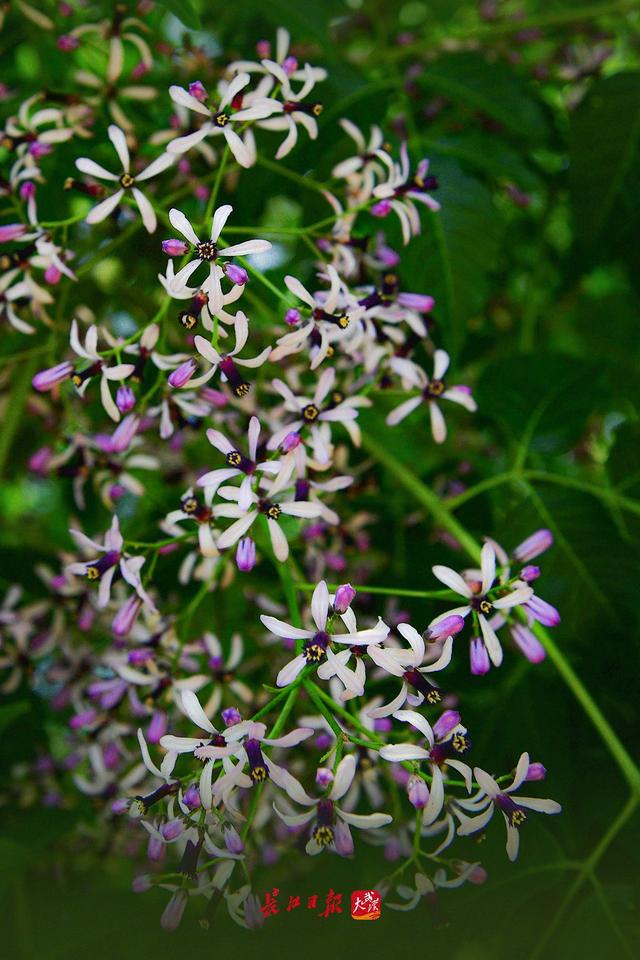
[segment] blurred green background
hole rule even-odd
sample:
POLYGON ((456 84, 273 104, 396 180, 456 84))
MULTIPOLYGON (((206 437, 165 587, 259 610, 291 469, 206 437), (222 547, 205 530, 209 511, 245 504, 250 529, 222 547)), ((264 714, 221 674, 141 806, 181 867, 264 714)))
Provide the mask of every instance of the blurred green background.
MULTIPOLYGON (((367 430, 434 489, 453 492, 451 480, 470 486, 488 480, 486 492, 460 507, 459 518, 478 536, 490 533, 511 547, 539 525, 552 528, 557 545, 543 561, 542 595, 562 609, 563 623, 553 634, 628 750, 638 756, 638 521, 640 516, 639 333, 640 22, 637 4, 621 2, 351 2, 209 4, 183 0, 156 6, 148 20, 154 38, 203 47, 211 61, 251 56, 256 41, 285 25, 307 59, 329 69, 318 144, 302 139, 287 166, 325 181, 346 147, 336 119, 345 115, 363 127, 377 121, 392 138, 407 137, 413 158, 430 156, 443 208, 408 249, 401 265, 404 287, 436 296, 436 335, 475 386, 480 411, 472 424, 459 418, 447 444, 438 452, 414 426, 383 434, 384 404, 363 419, 367 430)), ((25 789, 8 787, 17 762, 37 756, 51 730, 45 704, 24 688, 0 712, 3 788, 0 884, 6 913, 2 955, 15 960, 150 958, 165 953, 345 956, 350 951, 439 955, 451 960, 637 957, 640 923, 638 820, 624 777, 590 721, 549 662, 532 668, 512 654, 484 682, 469 676, 461 655, 448 685, 458 691, 475 747, 490 768, 509 769, 523 748, 550 771, 539 792, 561 801, 565 812, 551 822, 533 817, 523 830, 521 860, 508 864, 498 823, 479 850, 471 838, 458 851, 470 860, 480 856, 490 875, 485 885, 442 894, 443 918, 422 904, 411 914, 390 914, 373 924, 353 924, 347 912, 322 920, 303 910, 268 920, 262 932, 242 932, 221 908, 209 932, 199 929, 197 906, 172 936, 159 931, 164 894, 132 895, 135 860, 112 854, 108 834, 77 834, 78 815, 92 810, 86 798, 69 810, 29 807, 25 789)), ((19 336, 7 332, 2 344, 5 429, 0 436, 4 577, 38 591, 32 564, 53 558, 66 539, 69 492, 63 481, 29 479, 23 467, 35 444, 24 408, 32 368, 8 360, 26 347, 19 336)), ((372 557, 379 583, 431 588, 430 565, 458 559, 425 524, 404 522, 419 508, 391 477, 378 471, 387 519, 375 530, 372 557)), ((289 858, 257 875, 256 889, 308 895, 373 887, 388 869, 377 851, 359 844, 356 860, 289 858)), ((0 42, 14 99, 1 106, 8 112, 40 85, 73 90, 67 59, 17 11, 8 15, 0 42)), ((241 223, 310 222, 327 215, 323 199, 259 164, 238 202, 241 223)), ((140 243, 135 281, 115 259, 95 275, 96 295, 112 302, 112 315, 126 292, 126 309, 138 319, 149 315, 146 293, 158 268, 155 242, 140 243)), ((274 283, 295 263, 299 276, 312 272, 309 250, 284 243, 274 283)), ((148 500, 134 518, 142 531, 160 514, 168 493, 152 481, 148 500)), ((364 508, 380 512, 380 489, 359 490, 364 508)), ((89 3, 72 24, 105 15, 108 6, 89 3)), ((171 110, 164 93, 152 106, 162 130, 171 110)), ((59 150, 62 178, 79 149, 77 142, 59 150)), ((93 503, 86 528, 102 529, 104 510, 93 503)), ((246 601, 228 601, 220 627, 225 628, 246 601)), ((414 600, 406 606, 425 623, 434 608, 414 600)), ((41 193, 54 211, 60 194, 52 182, 41 193)), ((162 57, 151 78, 167 86, 162 57)))

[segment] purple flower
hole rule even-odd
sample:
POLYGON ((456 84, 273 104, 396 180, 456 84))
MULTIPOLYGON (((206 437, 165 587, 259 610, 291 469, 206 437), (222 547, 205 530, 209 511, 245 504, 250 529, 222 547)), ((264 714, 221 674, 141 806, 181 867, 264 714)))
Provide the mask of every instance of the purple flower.
POLYGON ((558 625, 561 620, 560 614, 556 608, 539 597, 534 595, 524 604, 525 608, 531 617, 549 628, 558 625))
POLYGON ((189 94, 200 102, 206 101, 208 94, 206 89, 200 80, 189 83, 189 94))
POLYGON ((116 395, 116 404, 121 413, 126 414, 136 405, 136 396, 130 386, 123 385, 118 388, 116 395))

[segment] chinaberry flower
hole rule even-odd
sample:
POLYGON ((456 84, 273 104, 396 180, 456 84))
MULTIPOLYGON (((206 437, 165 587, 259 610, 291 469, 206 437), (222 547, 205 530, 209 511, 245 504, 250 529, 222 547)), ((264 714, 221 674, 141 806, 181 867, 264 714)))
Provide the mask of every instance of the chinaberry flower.
POLYGON ((432 628, 444 617, 455 615, 465 618, 470 614, 478 625, 484 646, 491 661, 497 667, 502 663, 503 655, 502 647, 495 631, 490 622, 493 611, 506 611, 527 603, 533 595, 533 590, 522 581, 516 581, 511 585, 496 585, 496 559, 494 546, 490 543, 485 543, 481 552, 481 562, 480 581, 468 581, 455 571, 445 566, 437 565, 432 568, 435 576, 448 587, 466 599, 467 604, 449 611, 431 623, 432 628))
POLYGON ((194 132, 175 139, 168 146, 168 151, 173 154, 183 154, 209 136, 222 134, 234 157, 240 165, 246 168, 251 166, 253 158, 247 146, 232 127, 237 124, 243 125, 249 122, 265 118, 281 107, 279 103, 266 97, 254 98, 247 107, 243 107, 243 91, 251 79, 248 73, 240 73, 230 81, 221 99, 214 103, 201 83, 197 89, 198 97, 178 86, 171 86, 169 90, 172 101, 205 118, 199 129, 194 132))
MULTIPOLYGON (((110 389, 110 382, 121 381, 135 373, 135 365, 130 363, 122 363, 111 366, 107 365, 98 350, 98 328, 93 324, 87 332, 83 344, 80 338, 77 320, 75 318, 71 323, 70 345, 77 355, 90 362, 90 365, 83 370, 73 372, 71 378, 80 395, 84 395, 90 381, 96 375, 100 374, 100 394, 103 407, 112 420, 119 422, 121 414, 119 407, 113 399, 110 389)), ((42 389, 39 385, 36 389, 42 389)))
POLYGON ((304 82, 298 90, 294 91, 286 71, 281 65, 269 60, 264 60, 263 65, 279 84, 284 101, 271 112, 281 114, 260 121, 258 125, 262 128, 277 131, 283 131, 287 134, 276 152, 276 159, 281 159, 289 154, 296 144, 298 136, 298 125, 303 126, 312 140, 317 139, 318 133, 317 119, 323 111, 323 104, 318 101, 309 101, 308 98, 316 83, 316 77, 313 68, 307 63, 304 69, 304 82))
POLYGON ((207 438, 212 445, 225 456, 227 467, 208 472, 198 479, 198 485, 210 489, 215 493, 221 483, 239 476, 243 478, 239 491, 238 504, 242 509, 247 509, 250 503, 250 493, 256 474, 263 473, 274 475, 280 471, 280 460, 266 460, 258 462, 256 458, 260 429, 260 423, 257 417, 251 417, 247 434, 247 457, 232 442, 219 431, 211 428, 207 432, 207 438))
POLYGON ((416 707, 424 702, 433 705, 441 701, 442 696, 438 688, 430 680, 430 674, 445 669, 450 662, 453 648, 453 635, 459 631, 464 623, 462 618, 454 615, 443 619, 442 626, 427 632, 428 639, 434 642, 444 641, 441 651, 434 661, 422 667, 427 651, 424 638, 411 624, 400 623, 396 629, 409 644, 409 649, 388 646, 382 647, 373 647, 369 652, 372 660, 387 673, 402 679, 401 689, 393 700, 384 705, 372 707, 366 712, 370 718, 380 718, 390 716, 407 702, 416 707))
POLYGON ((423 403, 428 405, 433 438, 438 444, 446 439, 446 425, 438 401, 444 399, 462 405, 472 413, 478 408, 467 387, 458 386, 447 388, 443 379, 449 365, 449 355, 443 350, 435 350, 434 363, 433 377, 430 379, 421 367, 406 358, 394 357, 390 360, 391 369, 402 377, 403 385, 409 389, 419 389, 420 393, 403 402, 388 415, 386 421, 389 426, 394 426, 403 420, 423 403))
POLYGON ((212 364, 209 373, 204 375, 207 379, 219 369, 225 380, 230 386, 237 398, 242 399, 247 395, 250 389, 250 385, 241 375, 237 367, 257 368, 267 361, 271 352, 271 347, 267 347, 254 358, 242 359, 237 356, 243 349, 248 339, 249 327, 248 317, 240 310, 236 316, 235 333, 236 340, 234 349, 222 355, 216 350, 211 342, 198 334, 193 340, 197 351, 212 364))
POLYGON ((333 653, 331 647, 332 643, 369 647, 373 644, 382 642, 389 633, 389 629, 380 618, 375 627, 363 630, 349 630, 349 611, 338 614, 347 627, 347 632, 343 633, 328 632, 329 615, 333 616, 328 589, 325 581, 320 581, 314 591, 311 603, 311 613, 316 629, 309 629, 296 627, 271 616, 262 615, 260 619, 265 627, 275 635, 285 639, 302 641, 302 652, 280 670, 276 682, 279 687, 287 686, 294 681, 307 664, 320 664, 333 653))
POLYGON ((118 518, 114 515, 110 529, 106 532, 103 545, 91 539, 79 530, 70 530, 74 539, 90 556, 98 554, 98 557, 87 562, 79 562, 68 565, 67 571, 72 574, 85 577, 91 581, 99 580, 98 605, 103 608, 109 601, 112 584, 117 571, 124 580, 133 587, 137 594, 151 610, 155 610, 155 606, 142 585, 140 572, 146 558, 140 556, 134 557, 128 555, 124 550, 124 542, 120 532, 118 518))
POLYGON ((127 192, 131 191, 147 231, 153 234, 157 225, 156 214, 150 202, 137 186, 138 183, 146 181, 167 169, 176 159, 169 153, 163 154, 150 163, 142 172, 134 175, 130 172, 130 157, 125 135, 121 128, 115 125, 109 125, 108 134, 122 165, 122 173, 119 175, 112 173, 89 158, 79 158, 76 162, 76 167, 82 172, 97 179, 117 183, 119 186, 115 193, 92 208, 86 218, 87 223, 94 224, 102 221, 118 206, 127 192))
MULTIPOLYGON (((184 236, 190 245, 184 252, 191 252, 193 258, 172 278, 172 286, 178 289, 185 286, 192 275, 203 263, 209 266, 208 278, 202 283, 201 288, 208 294, 209 300, 208 306, 212 314, 216 314, 223 306, 223 295, 220 280, 222 272, 218 261, 238 256, 246 256, 265 252, 271 249, 271 243, 265 240, 257 239, 250 240, 228 247, 220 249, 218 243, 221 232, 233 210, 232 206, 227 204, 220 207, 214 212, 209 240, 201 241, 189 220, 182 212, 175 208, 170 209, 169 218, 172 226, 184 236)), ((168 244, 180 244, 176 239, 163 242, 163 248, 168 244)))
POLYGON ((529 810, 549 814, 561 813, 562 806, 554 800, 517 796, 512 795, 527 779, 530 763, 529 754, 523 753, 519 760, 512 783, 507 787, 501 787, 493 777, 480 768, 474 768, 474 777, 484 795, 479 798, 475 806, 479 812, 469 817, 459 812, 455 813, 459 821, 458 835, 463 836, 471 835, 484 828, 491 819, 496 808, 503 814, 507 830, 507 841, 506 848, 509 859, 514 862, 517 857, 519 848, 519 829, 527 820, 529 810))
POLYGON ((379 201, 370 211, 376 216, 385 216, 392 211, 396 214, 400 222, 405 245, 409 243, 411 237, 420 233, 420 218, 414 202, 421 203, 433 211, 439 210, 440 204, 430 196, 429 191, 438 187, 438 183, 435 177, 427 176, 429 160, 421 160, 415 174, 411 175, 407 146, 405 142, 400 149, 400 163, 394 164, 387 181, 374 187, 373 194, 379 201))
POLYGON ((428 826, 439 817, 443 809, 445 796, 443 772, 448 765, 462 775, 470 793, 472 782, 472 772, 470 767, 459 759, 469 750, 471 745, 464 726, 460 722, 460 714, 453 710, 445 710, 432 727, 423 715, 415 711, 399 710, 393 713, 394 718, 411 725, 427 739, 428 748, 410 743, 387 744, 380 749, 380 756, 385 760, 394 762, 415 761, 427 761, 431 778, 428 800, 424 808, 423 823, 428 826))
POLYGON ((316 855, 329 848, 341 856, 350 857, 355 849, 349 826, 367 830, 377 829, 390 823, 393 819, 389 814, 377 813, 359 815, 342 809, 337 803, 348 793, 356 773, 356 757, 349 755, 340 760, 328 794, 320 799, 310 797, 296 778, 282 768, 272 778, 273 782, 287 793, 293 801, 310 809, 300 814, 289 814, 284 812, 274 803, 274 811, 286 825, 293 828, 312 823, 310 837, 305 848, 308 855, 316 855))

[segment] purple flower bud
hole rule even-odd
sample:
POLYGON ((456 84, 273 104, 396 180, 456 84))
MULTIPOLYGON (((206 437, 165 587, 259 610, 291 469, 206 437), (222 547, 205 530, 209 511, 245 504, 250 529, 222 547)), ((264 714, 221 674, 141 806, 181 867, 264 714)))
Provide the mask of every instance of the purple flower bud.
POLYGON ((302 442, 302 440, 299 433, 295 432, 289 432, 284 438, 281 443, 282 450, 287 453, 297 448, 302 442))
POLYGON ((7 224, 3 226, 0 226, 0 242, 7 242, 15 240, 26 234, 27 229, 26 225, 15 223, 13 224, 7 224))
POLYGON ((461 717, 458 711, 448 709, 444 711, 433 725, 433 732, 436 739, 439 740, 443 739, 461 722, 461 717))
POLYGON ((485 883, 488 877, 488 874, 486 870, 481 864, 477 864, 468 876, 468 881, 475 885, 481 885, 485 883))
POLYGON ((337 589, 334 602, 334 609, 338 614, 343 614, 351 605, 356 596, 356 590, 349 584, 342 584, 337 589))
POLYGON ((242 286, 248 283, 249 279, 249 275, 246 269, 243 268, 232 263, 226 263, 223 268, 226 275, 234 284, 242 286))
POLYGON ((482 639, 476 637, 471 640, 470 649, 470 667, 472 675, 484 675, 490 670, 490 663, 488 654, 486 648, 482 639))
POLYGON ((540 575, 541 571, 538 566, 530 565, 526 565, 522 570, 520 575, 523 580, 528 583, 533 581, 537 579, 540 575))
POLYGON ((29 459, 28 464, 29 469, 33 472, 42 475, 46 473, 49 462, 52 456, 52 451, 50 448, 45 446, 34 452, 29 459))
POLYGON ((532 663, 540 663, 546 656, 544 648, 538 639, 529 628, 521 624, 512 624, 509 629, 512 638, 525 657, 532 663))
POLYGON ((120 798, 112 802, 110 809, 114 815, 118 815, 124 813, 128 809, 129 801, 127 798, 120 798))
POLYGON ((424 636, 427 642, 436 642, 444 640, 450 636, 454 636, 464 628, 464 618, 455 614, 444 617, 436 623, 432 623, 427 629, 424 636))
POLYGON ((168 380, 169 384, 174 388, 178 389, 184 387, 190 380, 197 368, 197 362, 193 357, 182 364, 169 375, 168 380))
POLYGON ((154 659, 154 651, 149 647, 138 647, 128 652, 127 659, 128 663, 133 666, 141 666, 154 659))
POLYGON ((432 311, 435 305, 435 301, 433 297, 427 295, 408 293, 400 293, 397 298, 397 302, 402 306, 408 309, 414 310, 424 313, 432 311))
POLYGON ((300 311, 294 308, 291 308, 286 311, 285 316, 285 322, 289 325, 293 326, 299 323, 301 319, 300 311))
POLYGON ((144 893, 151 889, 152 885, 151 875, 145 874, 144 875, 140 875, 134 878, 132 882, 132 891, 135 893, 144 893))
POLYGON ((378 234, 382 239, 376 250, 376 255, 386 267, 395 268, 399 263, 401 258, 398 253, 384 243, 384 234, 378 234))
POLYGON ((242 716, 239 710, 235 707, 230 707, 223 710, 221 714, 224 723, 227 727, 235 725, 242 722, 242 716))
POLYGON ((354 842, 348 825, 338 817, 334 830, 334 840, 336 853, 343 857, 351 857, 354 851, 354 842))
POLYGON ((194 783, 191 783, 185 792, 183 798, 185 804, 191 809, 197 809, 200 805, 200 798, 198 785, 194 783))
POLYGON ((298 61, 296 57, 292 56, 287 56, 281 65, 287 76, 291 76, 291 74, 297 70, 298 66, 298 61))
POLYGON ((256 51, 258 55, 261 59, 270 58, 271 52, 271 44, 269 40, 261 39, 256 44, 256 51))
POLYGON ((173 238, 162 241, 162 250, 167 256, 174 257, 182 256, 188 252, 189 248, 189 244, 182 240, 173 238))
POLYGON ((161 830, 162 835, 167 842, 174 840, 182 834, 183 830, 183 823, 179 820, 173 819, 162 825, 161 830))
POLYGON ((150 743, 154 744, 158 744, 162 736, 164 736, 168 728, 168 719, 166 713, 162 710, 156 710, 153 714, 147 732, 147 738, 150 743))
POLYGON ((553 534, 547 529, 540 529, 533 534, 516 547, 513 553, 514 559, 522 563, 526 563, 550 548, 553 543, 553 534))
POLYGON ((188 896, 186 890, 180 889, 173 894, 161 916, 160 922, 161 928, 167 932, 172 932, 176 930, 180 924, 187 904, 188 896))
POLYGON ((64 52, 71 52, 78 48, 79 44, 79 38, 69 34, 63 34, 58 37, 56 42, 58 49, 64 52))
POLYGON ((373 726, 375 732, 382 733, 390 732, 392 728, 392 722, 390 717, 383 717, 379 718, 375 718, 373 726))
POLYGON ((546 776, 546 769, 542 763, 538 762, 533 762, 529 765, 525 781, 538 781, 543 780, 546 776))
POLYGON ((255 566, 256 560, 256 547, 254 541, 249 537, 245 537, 239 541, 236 553, 236 562, 238 569, 242 572, 251 572, 255 566))
POLYGON ((136 405, 136 397, 130 386, 122 385, 118 387, 116 394, 116 404, 121 413, 126 414, 136 405))
POLYGON ((53 145, 36 140, 29 145, 28 152, 36 160, 41 158, 51 153, 53 149, 53 145))
POLYGON ((429 799, 429 790, 427 785, 422 778, 416 775, 410 775, 407 785, 407 795, 410 802, 416 809, 421 809, 425 807, 429 799))
POLYGON ((139 597, 134 595, 133 597, 129 598, 116 614, 112 622, 112 631, 116 636, 121 637, 127 636, 132 628, 137 618, 143 603, 139 597))
POLYGON ((190 83, 188 89, 191 96, 192 96, 200 102, 204 102, 207 99, 208 95, 207 91, 203 84, 198 80, 190 83))
POLYGON ((33 377, 32 384, 35 389, 40 392, 45 392, 51 390, 60 383, 68 379, 73 372, 73 364, 69 361, 65 361, 55 366, 39 372, 33 377))
POLYGON ((21 199, 25 201, 29 200, 36 195, 36 184, 32 181, 25 181, 21 185, 19 193, 21 199))
POLYGON ((90 709, 79 713, 70 718, 69 723, 69 727, 74 730, 77 730, 91 725, 97 718, 96 710, 90 709))
POLYGON ((201 398, 215 407, 221 409, 228 405, 228 398, 226 394, 213 388, 205 387, 200 394, 201 398))
POLYGON ((139 417, 135 415, 128 415, 117 427, 111 437, 110 444, 110 452, 121 453, 128 449, 129 446, 136 434, 140 423, 139 417))
POLYGON ((147 855, 150 860, 154 862, 160 862, 164 857, 166 852, 165 845, 162 839, 150 835, 147 847, 147 855))
POLYGON ((560 614, 556 608, 539 597, 535 595, 524 604, 525 608, 531 616, 545 626, 550 627, 557 626, 561 620, 560 614))
POLYGON ((392 208, 390 202, 386 199, 380 201, 372 206, 370 213, 374 216, 380 218, 386 218, 391 212, 392 208))
POLYGON ((334 777, 332 772, 329 768, 321 767, 317 769, 315 780, 320 787, 324 788, 333 782, 334 777))
POLYGON ((238 832, 234 827, 229 825, 224 828, 224 840, 226 848, 230 853, 239 854, 243 852, 244 848, 244 844, 238 832))

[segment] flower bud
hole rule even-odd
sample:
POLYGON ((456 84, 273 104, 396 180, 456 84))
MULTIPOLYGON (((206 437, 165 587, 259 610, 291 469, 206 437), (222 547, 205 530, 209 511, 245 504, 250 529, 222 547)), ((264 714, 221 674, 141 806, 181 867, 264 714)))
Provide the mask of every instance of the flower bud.
POLYGON ((234 284, 242 286, 248 283, 249 279, 249 275, 246 269, 243 268, 232 263, 226 263, 223 268, 226 275, 234 284))
POLYGON ((189 244, 182 240, 173 238, 162 241, 162 250, 167 256, 174 257, 182 256, 188 252, 189 248, 189 244))
POLYGON ((79 38, 70 34, 63 34, 58 37, 56 42, 58 49, 65 53, 74 51, 79 47, 79 38))
POLYGON ((116 614, 112 622, 112 631, 116 636, 121 637, 127 636, 132 628, 139 614, 142 605, 142 601, 139 597, 134 595, 133 597, 129 598, 116 614))
POLYGON ((295 432, 289 432, 284 438, 281 443, 282 450, 286 453, 290 452, 298 447, 302 442, 302 440, 299 433, 295 432))
POLYGON ((543 780, 546 775, 546 769, 541 762, 531 762, 529 765, 526 777, 525 778, 526 781, 536 781, 543 780))
POLYGON ((484 675, 490 670, 490 663, 488 654, 486 648, 482 639, 476 637, 471 640, 470 649, 470 665, 471 673, 475 675, 484 675))
POLYGON ((344 614, 351 605, 356 596, 356 590, 348 583, 339 586, 335 594, 334 607, 335 612, 339 614, 344 614))
POLYGON ((40 392, 45 392, 51 390, 60 383, 68 379, 73 372, 73 364, 69 361, 65 361, 53 367, 39 372, 33 377, 32 384, 35 389, 40 392))
POLYGON ((169 384, 174 388, 178 389, 184 387, 194 374, 197 368, 197 362, 193 357, 182 364, 169 375, 168 380, 169 384))
POLYGON ((338 854, 343 857, 351 857, 354 851, 354 842, 348 825, 338 817, 334 830, 334 837, 335 849, 338 854))
POLYGON ((154 744, 158 744, 162 736, 164 736, 168 728, 168 719, 166 713, 162 710, 156 710, 153 714, 147 732, 147 738, 150 743, 154 744))
POLYGON ((161 830, 162 835, 167 842, 177 839, 183 833, 183 825, 180 820, 174 819, 162 825, 161 830))
POLYGON ((555 607, 538 597, 534 595, 524 605, 528 613, 536 620, 545 626, 550 627, 556 626, 560 623, 561 619, 559 612, 555 607))
POLYGON ((134 878, 132 882, 132 891, 135 893, 144 893, 151 889, 152 885, 152 881, 150 875, 144 874, 134 878))
POLYGON ((294 308, 291 308, 286 311, 285 316, 285 321, 288 325, 293 326, 299 323, 301 319, 300 311, 294 308))
POLYGON ((520 575, 523 580, 528 583, 533 581, 539 577, 541 572, 539 566, 530 565, 526 565, 522 570, 520 575))
POLYGON ((421 809, 425 807, 429 799, 429 790, 427 785, 423 779, 415 774, 409 777, 407 785, 407 795, 410 802, 416 809, 421 809))
POLYGON ((453 614, 432 622, 423 635, 424 639, 428 642, 436 642, 444 640, 449 636, 453 636, 462 630, 464 626, 464 618, 458 615, 453 614))
POLYGON ((194 783, 191 783, 185 792, 183 798, 184 803, 191 809, 197 809, 200 805, 200 798, 198 785, 194 783))
POLYGON ((243 852, 244 848, 244 844, 237 830, 233 826, 229 825, 224 828, 224 840, 226 848, 230 853, 239 854, 243 852))
POLYGON ((118 387, 116 394, 116 404, 121 413, 126 414, 136 405, 136 397, 131 387, 124 385, 118 387))
POLYGON ((517 562, 525 563, 531 560, 550 548, 553 543, 554 538, 550 530, 546 529, 540 529, 533 534, 516 547, 513 553, 513 557, 517 562))
POLYGON ((320 787, 324 788, 333 782, 334 777, 332 772, 329 768, 321 767, 317 769, 315 780, 320 787))
POLYGON ((254 541, 249 537, 245 537, 239 541, 236 553, 236 562, 238 569, 242 572, 251 572, 255 566, 256 560, 256 547, 254 541))
POLYGON ((383 218, 387 217, 390 213, 392 209, 390 202, 387 200, 382 200, 377 203, 373 205, 370 212, 374 216, 379 218, 383 218))
POLYGON ((397 298, 398 304, 403 307, 425 313, 432 311, 435 304, 435 301, 433 297, 426 295, 410 293, 400 293, 397 298))
POLYGON ((15 223, 13 224, 8 224, 0 227, 0 242, 7 242, 15 240, 23 236, 27 231, 27 227, 22 224, 15 223))
POLYGON ((189 94, 200 102, 204 102, 208 96, 207 90, 201 82, 198 80, 189 84, 189 94))
POLYGON ((221 714, 224 723, 227 727, 235 725, 242 722, 242 715, 236 707, 230 707, 223 710, 221 714))
POLYGON ((167 932, 172 932, 176 930, 180 924, 187 904, 188 896, 185 890, 179 889, 171 898, 162 914, 160 922, 161 928, 167 932))

